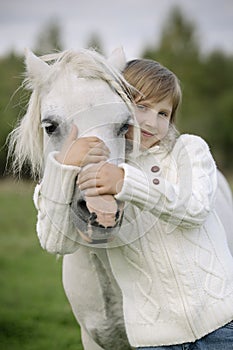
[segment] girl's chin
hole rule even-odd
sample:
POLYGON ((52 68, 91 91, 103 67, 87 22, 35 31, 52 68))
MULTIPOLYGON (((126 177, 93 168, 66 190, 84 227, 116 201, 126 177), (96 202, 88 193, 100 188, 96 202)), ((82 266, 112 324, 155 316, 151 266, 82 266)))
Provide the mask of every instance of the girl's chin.
POLYGON ((159 140, 154 138, 152 139, 148 139, 142 138, 141 140, 141 144, 144 148, 148 148, 147 149, 152 147, 156 145, 161 141, 159 140))
POLYGON ((149 149, 159 144, 159 141, 158 141, 154 143, 147 143, 141 142, 141 149, 145 149, 143 150, 148 149, 149 149))

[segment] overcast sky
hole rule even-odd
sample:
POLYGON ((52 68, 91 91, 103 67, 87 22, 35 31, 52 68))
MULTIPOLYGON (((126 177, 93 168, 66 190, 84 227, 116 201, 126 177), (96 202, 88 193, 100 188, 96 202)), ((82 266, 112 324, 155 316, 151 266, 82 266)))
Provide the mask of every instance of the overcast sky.
POLYGON ((104 49, 107 55, 116 47, 120 45, 124 47, 128 59, 140 56, 145 46, 149 44, 157 45, 162 26, 166 23, 168 13, 175 4, 179 5, 188 18, 196 23, 202 49, 208 51, 217 47, 233 54, 233 0, 113 0, 0 0, 0 55, 13 48, 16 52, 22 52, 25 47, 33 49, 37 35, 51 18, 57 18, 62 28, 64 48, 78 48, 85 47, 91 35, 95 32, 100 38, 104 49))

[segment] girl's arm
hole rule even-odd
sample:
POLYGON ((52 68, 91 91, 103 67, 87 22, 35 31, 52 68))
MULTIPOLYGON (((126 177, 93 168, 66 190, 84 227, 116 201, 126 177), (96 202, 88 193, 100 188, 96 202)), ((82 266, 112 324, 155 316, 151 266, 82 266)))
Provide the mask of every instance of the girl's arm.
POLYGON ((171 161, 173 164, 172 168, 175 173, 175 180, 171 182, 164 177, 160 172, 154 172, 150 169, 140 170, 126 164, 121 165, 124 170, 124 183, 121 191, 116 196, 117 199, 124 201, 130 201, 143 210, 148 210, 158 217, 172 225, 189 228, 202 225, 206 219, 210 211, 214 205, 217 183, 216 166, 208 147, 204 140, 199 137, 191 135, 181 135, 173 149, 171 161))
POLYGON ((101 140, 95 137, 77 138, 77 128, 73 127, 60 152, 53 152, 48 155, 43 178, 40 184, 36 186, 34 194, 34 203, 38 211, 37 224, 37 233, 42 247, 51 253, 65 254, 72 253, 78 248, 77 239, 79 235, 70 218, 70 206, 76 184, 77 177, 82 167, 88 164, 106 160, 109 152, 107 148, 101 140))
POLYGON ((80 176, 80 189, 86 190, 86 194, 91 195, 110 193, 115 194, 116 199, 123 201, 130 202, 138 207, 142 210, 147 210, 163 220, 175 225, 180 225, 184 227, 190 227, 202 225, 213 205, 214 201, 217 184, 215 163, 204 140, 199 137, 191 135, 182 135, 178 140, 172 152, 171 162, 172 166, 170 171, 174 171, 174 182, 165 178, 161 171, 157 172, 153 172, 151 168, 147 169, 141 169, 124 163, 117 168, 106 164, 101 166, 97 165, 93 166, 93 175, 90 171, 80 176))
POLYGON ((37 234, 42 248, 51 253, 63 254, 72 253, 78 248, 77 237, 78 234, 73 225, 70 219, 70 204, 72 200, 76 177, 80 169, 79 167, 68 165, 62 165, 55 159, 59 152, 54 152, 49 154, 47 161, 43 178, 41 183, 36 186, 34 194, 34 202, 35 206, 38 211, 37 220, 37 234))

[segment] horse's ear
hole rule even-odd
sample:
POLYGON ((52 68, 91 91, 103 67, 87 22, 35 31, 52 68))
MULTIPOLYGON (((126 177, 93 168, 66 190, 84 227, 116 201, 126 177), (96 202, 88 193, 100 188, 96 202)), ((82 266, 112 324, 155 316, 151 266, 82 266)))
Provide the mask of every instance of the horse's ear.
POLYGON ((25 60, 27 75, 33 86, 37 85, 37 83, 41 83, 47 75, 50 68, 49 65, 39 58, 31 51, 29 49, 25 49, 25 60))
POLYGON ((125 69, 126 62, 126 58, 125 53, 122 47, 119 47, 114 50, 108 58, 108 62, 115 68, 120 71, 123 71, 124 67, 125 69))

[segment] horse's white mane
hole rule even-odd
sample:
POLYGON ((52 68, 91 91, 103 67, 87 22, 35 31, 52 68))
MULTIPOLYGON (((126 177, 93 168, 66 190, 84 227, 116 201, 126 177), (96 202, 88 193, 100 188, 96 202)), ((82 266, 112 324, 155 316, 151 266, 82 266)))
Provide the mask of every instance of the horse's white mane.
POLYGON ((29 74, 26 80, 28 84, 29 88, 38 89, 45 84, 51 82, 59 73, 64 71, 65 67, 69 67, 73 71, 77 73, 78 77, 90 79, 100 79, 106 81, 115 91, 121 95, 123 91, 122 99, 123 97, 125 100, 125 93, 130 94, 129 84, 125 80, 119 71, 109 64, 108 60, 106 59, 95 51, 90 49, 80 49, 79 51, 67 50, 62 52, 51 54, 40 57, 43 61, 51 65, 54 68, 48 72, 44 81, 40 81, 36 86, 31 85, 32 79, 29 74))
POLYGON ((17 126, 10 134, 8 139, 9 145, 9 155, 12 156, 12 167, 14 173, 20 173, 25 162, 30 163, 31 171, 33 176, 40 176, 43 168, 43 133, 40 122, 40 93, 46 86, 50 86, 51 82, 68 67, 80 77, 91 79, 100 79, 106 82, 118 94, 131 110, 131 106, 130 101, 132 100, 129 85, 118 71, 111 66, 105 58, 93 50, 85 49, 78 51, 68 50, 63 52, 47 55, 39 58, 44 62, 44 65, 48 64, 50 69, 44 74, 39 79, 32 75, 28 69, 23 85, 24 87, 33 90, 29 102, 27 111, 25 115, 20 121, 17 126))

